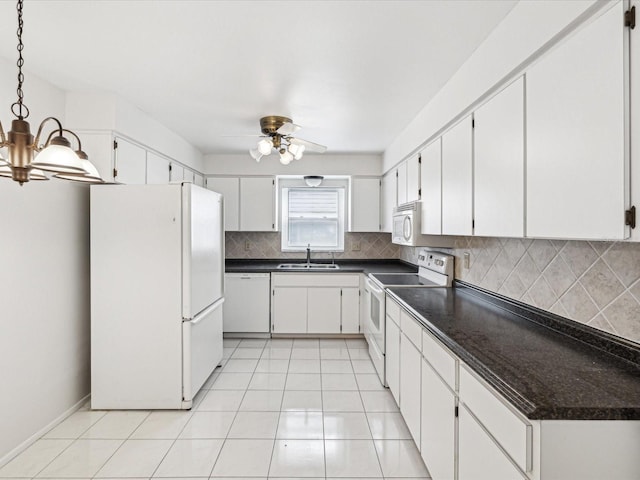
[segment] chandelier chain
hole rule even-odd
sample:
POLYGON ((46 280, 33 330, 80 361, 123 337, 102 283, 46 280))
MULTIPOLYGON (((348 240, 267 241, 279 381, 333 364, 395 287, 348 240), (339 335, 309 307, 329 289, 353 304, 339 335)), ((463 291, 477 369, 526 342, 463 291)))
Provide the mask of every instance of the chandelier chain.
POLYGON ((24 95, 22 87, 24 80, 24 75, 22 71, 22 68, 24 64, 24 60, 22 54, 24 47, 22 40, 23 26, 23 0, 19 0, 17 4, 18 22, 18 27, 17 31, 18 43, 17 47, 18 55, 17 65, 18 69, 18 81, 17 92, 18 100, 13 104, 11 109, 15 116, 21 119, 27 118, 29 115, 29 109, 23 103, 23 99, 24 95))

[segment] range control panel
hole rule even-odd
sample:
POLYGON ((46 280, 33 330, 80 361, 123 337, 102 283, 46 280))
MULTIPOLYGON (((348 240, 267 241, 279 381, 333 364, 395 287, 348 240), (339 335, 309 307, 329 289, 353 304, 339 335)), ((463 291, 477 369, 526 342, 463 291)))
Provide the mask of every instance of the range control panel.
POLYGON ((419 253, 418 258, 418 265, 422 270, 422 268, 446 275, 453 279, 454 256, 439 252, 422 249, 419 253))

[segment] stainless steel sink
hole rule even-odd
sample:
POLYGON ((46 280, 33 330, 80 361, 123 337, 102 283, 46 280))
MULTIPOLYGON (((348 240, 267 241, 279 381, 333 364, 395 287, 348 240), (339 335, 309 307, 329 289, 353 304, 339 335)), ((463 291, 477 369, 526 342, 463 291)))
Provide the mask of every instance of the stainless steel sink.
POLYGON ((306 263, 287 263, 278 265, 277 269, 292 270, 332 270, 339 269, 339 265, 335 264, 313 263, 308 264, 306 263))

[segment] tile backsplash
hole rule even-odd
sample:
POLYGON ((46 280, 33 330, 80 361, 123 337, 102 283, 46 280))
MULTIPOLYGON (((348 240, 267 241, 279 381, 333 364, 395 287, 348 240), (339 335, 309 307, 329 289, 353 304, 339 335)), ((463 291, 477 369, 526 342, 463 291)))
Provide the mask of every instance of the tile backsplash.
MULTIPOLYGON (((640 243, 516 239, 481 237, 455 237, 454 249, 437 249, 455 255, 455 274, 456 278, 500 294, 640 343, 640 243), (464 255, 469 252, 469 269, 464 268, 464 255)), ((392 244, 388 233, 346 233, 345 252, 336 254, 336 259, 383 259, 398 258, 416 264, 418 248, 402 247, 392 244)), ((279 232, 226 232, 226 258, 305 258, 305 253, 281 252, 281 237, 279 232)), ((314 252, 312 259, 328 259, 331 254, 314 252)))
MULTIPOLYGON (((305 258, 306 252, 281 252, 281 232, 226 232, 225 258, 305 258)), ((390 242, 390 233, 347 233, 345 240, 345 251, 334 255, 336 259, 387 259, 398 258, 400 248, 390 242)), ((320 252, 312 252, 312 259, 330 259, 332 254, 320 252)))
MULTIPOLYGON (((449 251, 455 256, 455 274, 456 278, 486 289, 631 340, 640 344, 640 244, 624 242, 566 241, 560 240, 488 238, 481 237, 457 237, 454 248, 449 251), (464 252, 470 253, 469 269, 464 268, 464 252)), ((415 264, 418 249, 403 247, 398 257, 415 264)))

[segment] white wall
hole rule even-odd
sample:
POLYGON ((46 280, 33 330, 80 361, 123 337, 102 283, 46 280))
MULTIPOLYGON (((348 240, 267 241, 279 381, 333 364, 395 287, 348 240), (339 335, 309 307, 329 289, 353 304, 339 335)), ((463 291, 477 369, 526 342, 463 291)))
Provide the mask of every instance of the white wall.
MULTIPOLYGON (((72 407, 89 393, 89 324, 89 247, 88 186, 56 180, 27 183, 21 187, 10 179, 0 178, 0 283, 2 290, 0 333, 0 465, 8 454, 72 407)), ((30 122, 33 132, 45 116, 55 116, 64 122, 64 93, 26 71, 25 103, 31 110, 30 122)), ((15 101, 16 73, 14 64, 0 60, 0 119, 6 131, 10 128, 12 116, 8 107, 15 101)))
POLYGON ((422 109, 416 117, 388 147, 384 152, 383 169, 384 173, 434 138, 450 125, 466 114, 475 105, 491 94, 495 85, 513 77, 526 63, 539 54, 541 49, 557 35, 562 35, 564 30, 570 28, 574 21, 580 21, 580 16, 588 14, 591 8, 601 8, 607 3, 594 0, 523 0, 518 3, 433 99, 422 109))
MULTIPOLYGON (((114 94, 79 92, 67 92, 66 115, 69 128, 78 130, 113 131, 129 137, 137 142, 200 172, 204 169, 202 153, 181 137, 141 110, 114 94)), ((92 152, 87 152, 90 157, 92 152)))
POLYGON ((278 154, 273 153, 263 157, 257 162, 247 154, 213 154, 204 156, 204 174, 209 175, 350 175, 377 176, 381 174, 382 160, 381 155, 373 154, 305 154, 301 160, 292 162, 286 166, 280 164, 278 154))

